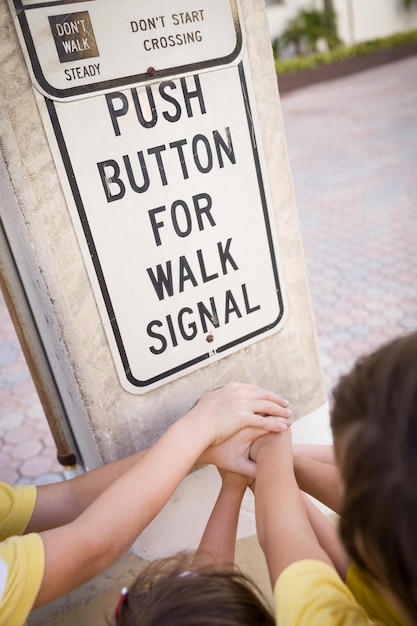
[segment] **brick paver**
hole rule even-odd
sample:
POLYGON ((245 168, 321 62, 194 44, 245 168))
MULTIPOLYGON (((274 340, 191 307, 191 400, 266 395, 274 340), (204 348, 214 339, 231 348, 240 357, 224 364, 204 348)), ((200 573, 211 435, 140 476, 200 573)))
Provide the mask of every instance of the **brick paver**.
POLYGON ((39 484, 62 479, 64 475, 61 467, 56 459, 55 446, 34 386, 1 293, 0 291, 0 481, 25 484, 34 483, 39 484))

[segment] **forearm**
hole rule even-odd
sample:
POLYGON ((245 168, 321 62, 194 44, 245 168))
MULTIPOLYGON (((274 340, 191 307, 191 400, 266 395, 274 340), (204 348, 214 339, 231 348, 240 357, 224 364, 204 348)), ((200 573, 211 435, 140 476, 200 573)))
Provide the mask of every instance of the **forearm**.
POLYGON ((120 547, 115 546, 115 550, 124 552, 164 505, 205 448, 209 445, 202 430, 186 416, 170 427, 139 462, 139 463, 126 472, 92 503, 76 522, 83 526, 89 523, 94 530, 99 524, 110 538, 119 532, 122 520, 124 540, 118 539, 120 547))
POLYGON ((58 527, 71 522, 75 519, 104 491, 116 480, 131 468, 137 465, 148 451, 144 450, 114 462, 89 471, 65 482, 43 485, 37 488, 37 498, 33 515, 25 532, 39 532, 58 527))
POLYGON ((75 521, 61 528, 48 531, 42 534, 45 549, 46 561, 44 580, 36 605, 41 605, 83 583, 111 565, 127 551, 137 537, 162 508, 201 453, 209 443, 205 437, 204 429, 199 429, 195 423, 191 425, 185 417, 168 430, 138 463, 110 485, 75 521), (64 578, 61 574, 58 564, 63 562, 67 564, 64 578), (54 576, 55 570, 60 574, 54 576))
POLYGON ((293 562, 304 559, 318 559, 330 564, 330 560, 320 546, 309 522, 305 506, 295 477, 291 450, 278 446, 268 445, 259 450, 256 459, 258 466, 255 488, 255 506, 257 531, 260 544, 265 554, 271 579, 273 585, 282 571, 293 562))
POLYGON ((306 457, 312 460, 333 465, 336 465, 334 450, 334 446, 330 444, 310 444, 300 443, 298 444, 293 444, 293 453, 294 457, 301 456, 306 457))
POLYGON ((336 527, 317 507, 306 494, 302 494, 309 521, 316 535, 318 541, 320 545, 329 556, 335 568, 339 574, 343 581, 346 579, 346 573, 351 561, 342 543, 336 527))
POLYGON ((230 483, 223 483, 217 499, 202 537, 193 562, 200 564, 205 563, 222 563, 231 565, 234 563, 235 553, 236 538, 241 502, 246 489, 247 482, 242 480, 240 484, 230 483))
POLYGON ((294 470, 298 485, 301 490, 309 494, 336 512, 340 513, 341 502, 343 494, 343 486, 337 466, 327 463, 319 462, 303 456, 294 456, 294 470))

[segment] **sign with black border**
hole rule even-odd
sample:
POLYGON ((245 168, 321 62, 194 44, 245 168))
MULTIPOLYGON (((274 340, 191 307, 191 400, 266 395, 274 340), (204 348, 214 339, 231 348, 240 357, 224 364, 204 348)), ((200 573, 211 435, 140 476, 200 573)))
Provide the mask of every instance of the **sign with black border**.
MULTIPOLYGON (((208 45, 194 48, 204 55, 192 57, 184 64, 181 49, 162 53, 153 73, 117 73, 105 83, 79 74, 75 70, 105 59, 106 37, 98 35, 104 26, 95 10, 108 8, 110 0, 72 2, 67 14, 62 3, 36 3, 29 0, 19 14, 29 66, 34 72, 34 91, 122 388, 134 394, 145 392, 216 361, 279 331, 286 321, 287 307, 282 282, 275 226, 247 54, 238 16, 239 5, 233 0, 213 0, 203 8, 188 0, 182 0, 177 10, 185 24, 202 28, 213 2, 222 7, 225 25, 213 40, 207 35, 208 45), (76 84, 68 90, 52 87, 54 72, 46 83, 37 39, 35 22, 21 20, 40 9, 49 50, 45 58, 54 58, 55 67, 69 68, 76 84)), ((152 4, 153 18, 137 12, 137 31, 151 24, 156 43, 169 36, 165 14, 166 1, 158 0, 152 4)), ((125 8, 151 6, 127 1, 125 8)), ((123 67, 118 58, 112 69, 123 67)))
POLYGON ((76 0, 41 2, 30 0, 8 0, 13 6, 22 45, 35 88, 46 96, 57 100, 78 98, 90 94, 145 82, 156 77, 161 79, 187 72, 205 71, 238 62, 243 46, 242 34, 236 0, 204 0, 196 4, 195 0, 180 0, 173 8, 164 0, 125 0, 117 3, 112 0, 76 0))

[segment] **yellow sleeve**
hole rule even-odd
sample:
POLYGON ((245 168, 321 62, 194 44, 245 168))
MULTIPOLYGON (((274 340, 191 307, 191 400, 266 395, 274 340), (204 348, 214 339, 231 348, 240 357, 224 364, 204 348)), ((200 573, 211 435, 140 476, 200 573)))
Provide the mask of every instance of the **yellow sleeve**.
POLYGON ((23 485, 10 486, 0 482, 0 541, 1 541, 13 535, 22 535, 31 518, 35 505, 37 492, 35 485, 21 486, 23 485))
POLYGON ((368 615, 371 619, 382 623, 387 626, 406 626, 406 624, 397 614, 385 599, 374 586, 372 578, 364 572, 360 570, 356 564, 352 563, 348 570, 346 578, 346 583, 360 605, 363 606, 368 615))
POLYGON ((368 626, 369 622, 365 613, 355 600, 352 594, 333 568, 327 564, 317 560, 302 560, 292 564, 283 571, 277 581, 274 592, 277 620, 277 625, 296 626, 368 626))
POLYGON ((32 533, 22 537, 12 537, 0 543, 0 624, 10 626, 22 626, 31 610, 40 588, 44 571, 45 560, 43 543, 40 535, 32 533))

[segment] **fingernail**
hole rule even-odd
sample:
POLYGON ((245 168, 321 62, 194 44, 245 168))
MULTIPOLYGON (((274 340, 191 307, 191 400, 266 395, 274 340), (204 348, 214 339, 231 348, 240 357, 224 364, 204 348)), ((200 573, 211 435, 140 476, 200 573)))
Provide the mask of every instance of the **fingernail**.
POLYGON ((286 409, 286 413, 287 417, 291 417, 292 413, 292 411, 288 409, 287 411, 286 409))
POLYGON ((283 430, 287 430, 287 428, 288 428, 286 424, 281 423, 281 429, 283 430))

